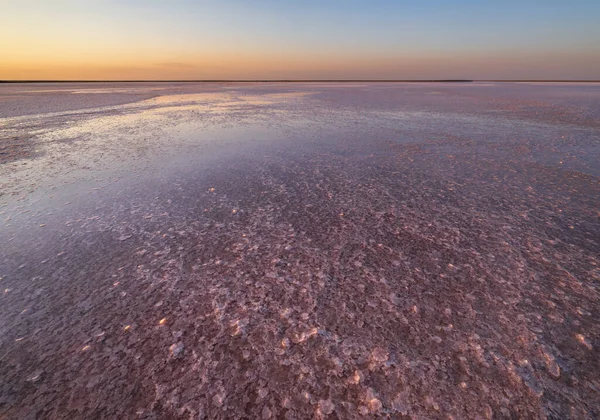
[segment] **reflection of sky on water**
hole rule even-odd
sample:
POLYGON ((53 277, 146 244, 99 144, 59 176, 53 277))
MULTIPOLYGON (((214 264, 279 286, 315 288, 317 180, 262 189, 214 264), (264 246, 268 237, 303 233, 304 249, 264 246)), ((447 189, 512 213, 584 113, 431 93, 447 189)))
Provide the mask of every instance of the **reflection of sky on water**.
MULTIPOLYGON (((342 101, 357 91, 367 93, 390 88, 381 84, 328 84, 302 83, 277 91, 277 86, 269 85, 271 91, 228 88, 215 92, 165 95, 123 105, 0 119, 3 137, 17 136, 30 139, 35 145, 37 157, 31 160, 10 162, 3 165, 0 183, 6 191, 22 191, 55 184, 61 179, 90 178, 95 173, 140 171, 163 165, 165 161, 190 160, 207 155, 206 147, 234 150, 257 142, 290 141, 310 147, 310 141, 342 141, 355 138, 366 143, 383 141, 428 144, 443 142, 449 136, 456 139, 489 143, 521 143, 553 141, 555 150, 580 157, 574 164, 577 170, 599 173, 593 162, 599 139, 598 128, 555 122, 547 118, 517 118, 493 108, 479 107, 465 110, 462 106, 452 104, 456 88, 449 90, 445 84, 419 84, 397 85, 390 91, 391 99, 403 106, 369 106, 345 105, 342 101), (433 110, 426 97, 435 98, 433 110), (434 109, 438 103, 445 107, 443 111, 434 109)), ((531 151, 529 158, 535 161, 555 164, 562 160, 553 158, 548 150, 538 147, 531 151)), ((72 90, 79 93, 129 91, 133 89, 106 88, 72 90)), ((460 85, 461 92, 472 92, 474 87, 486 88, 493 84, 460 85)), ((573 86, 578 93, 580 86, 573 86)))

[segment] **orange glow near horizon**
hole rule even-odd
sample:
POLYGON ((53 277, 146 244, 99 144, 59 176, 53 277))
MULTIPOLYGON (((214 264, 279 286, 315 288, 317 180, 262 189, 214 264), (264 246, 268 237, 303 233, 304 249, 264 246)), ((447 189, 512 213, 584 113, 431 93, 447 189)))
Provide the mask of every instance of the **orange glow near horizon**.
MULTIPOLYGON (((545 78, 534 76, 552 70, 551 74, 554 79, 569 79, 573 72, 573 60, 585 64, 583 68, 600 66, 600 59, 579 54, 564 54, 557 60, 556 55, 548 56, 540 55, 536 57, 492 55, 472 56, 461 55, 449 56, 440 54, 436 56, 408 56, 404 58, 384 59, 373 58, 368 60, 349 57, 300 57, 273 55, 237 57, 233 56, 213 56, 202 59, 165 59, 161 62, 149 59, 117 59, 56 62, 52 60, 42 61, 26 61, 4 62, 0 64, 0 79, 5 80, 242 80, 271 79, 495 79, 545 78)), ((576 75, 575 79, 590 78, 586 74, 576 75)))

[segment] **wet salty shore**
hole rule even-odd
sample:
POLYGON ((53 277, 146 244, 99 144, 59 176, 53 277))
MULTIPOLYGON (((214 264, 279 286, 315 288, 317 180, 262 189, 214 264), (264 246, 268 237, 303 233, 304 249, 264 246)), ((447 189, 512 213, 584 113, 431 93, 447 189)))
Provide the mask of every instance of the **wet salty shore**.
POLYGON ((48 92, 23 92, 27 86, 0 89, 0 417, 9 419, 148 418, 598 418, 600 414, 600 295, 600 85, 589 84, 313 84, 153 85, 51 86, 48 92), (44 94, 35 113, 25 104, 44 94), (13 95, 32 96, 20 103, 13 95))

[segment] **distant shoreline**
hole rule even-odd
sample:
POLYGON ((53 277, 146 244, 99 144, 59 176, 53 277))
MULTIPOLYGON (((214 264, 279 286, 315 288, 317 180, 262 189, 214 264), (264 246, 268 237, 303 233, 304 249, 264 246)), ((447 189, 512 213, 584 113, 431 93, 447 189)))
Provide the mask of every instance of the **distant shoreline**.
POLYGON ((365 83, 462 83, 485 82, 508 83, 600 83, 600 80, 463 80, 459 79, 437 80, 381 80, 365 79, 331 80, 287 80, 282 80, 0 80, 0 84, 35 83, 358 83, 356 82, 365 83))

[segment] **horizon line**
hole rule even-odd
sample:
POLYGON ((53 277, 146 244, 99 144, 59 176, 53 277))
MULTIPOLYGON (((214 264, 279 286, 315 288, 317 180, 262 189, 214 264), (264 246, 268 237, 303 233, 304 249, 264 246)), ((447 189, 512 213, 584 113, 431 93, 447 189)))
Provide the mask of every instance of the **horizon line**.
POLYGON ((171 79, 118 79, 114 80, 106 79, 84 79, 80 80, 74 79, 66 80, 44 79, 34 79, 32 80, 0 80, 0 84, 31 83, 346 83, 350 82, 373 83, 461 83, 487 82, 508 83, 524 82, 571 83, 600 83, 600 79, 596 80, 552 79, 171 79))

